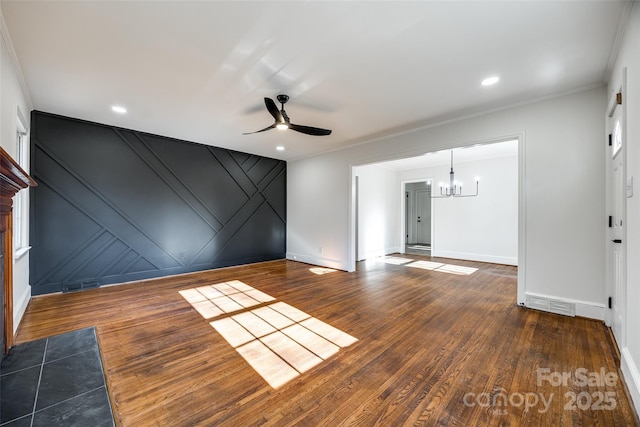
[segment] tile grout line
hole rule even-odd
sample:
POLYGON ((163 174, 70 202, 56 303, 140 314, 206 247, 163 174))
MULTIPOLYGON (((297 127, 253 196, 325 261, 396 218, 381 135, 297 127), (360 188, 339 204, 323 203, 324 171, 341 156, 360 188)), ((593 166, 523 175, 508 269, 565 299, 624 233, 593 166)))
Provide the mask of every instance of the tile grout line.
POLYGON ((30 426, 33 427, 38 398, 39 390, 41 382, 45 361, 49 338, 46 339, 46 340, 42 358, 42 362, 40 367, 40 371, 34 401, 33 408, 31 412, 31 421, 30 426))
POLYGON ((0 424, 0 427, 3 426, 5 426, 18 420, 21 420, 29 416, 32 416, 32 414, 30 413, 20 417, 9 420, 0 424))
POLYGON ((41 362, 36 364, 19 369, 5 373, 5 374, 0 375, 0 379, 9 375, 22 372, 33 368, 41 365, 42 364, 41 362))
POLYGON ((34 411, 33 415, 38 412, 41 412, 61 404, 72 400, 78 397, 86 395, 102 388, 106 388, 105 384, 100 386, 93 389, 79 394, 68 398, 59 402, 56 403, 40 409, 41 410, 34 411))
MULTIPOLYGON (((104 391, 105 396, 109 399, 106 383, 104 365, 103 367, 100 355, 100 350, 97 338, 97 332, 94 325, 91 329, 96 342, 90 348, 62 357, 52 360, 47 360, 47 354, 50 337, 44 338, 45 342, 41 360, 40 362, 28 367, 17 370, 3 375, 8 375, 34 368, 40 366, 39 376, 38 378, 32 411, 26 414, 21 417, 9 420, 5 423, 0 423, 0 427, 18 420, 26 419, 27 417, 31 417, 29 427, 33 427, 36 414, 77 398, 100 390, 104 391), (72 357, 78 355, 83 354, 93 352, 97 353, 102 379, 102 385, 43 408, 37 410, 40 388, 42 382, 42 378, 45 365, 72 357)), ((112 425, 115 425, 114 414, 110 404, 109 405, 109 412, 112 421, 112 425)))
POLYGON ((51 360, 49 360, 45 362, 43 360, 43 365, 45 364, 49 364, 66 359, 73 357, 77 355, 83 354, 97 349, 97 346, 92 346, 92 348, 91 348, 74 353, 66 356, 51 360))

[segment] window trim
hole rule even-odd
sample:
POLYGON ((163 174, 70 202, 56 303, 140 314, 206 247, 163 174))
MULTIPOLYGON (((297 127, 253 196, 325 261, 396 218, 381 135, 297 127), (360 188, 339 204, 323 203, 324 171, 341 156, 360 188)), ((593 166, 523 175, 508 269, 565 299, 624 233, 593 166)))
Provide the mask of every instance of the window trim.
MULTIPOLYGON (((19 259, 29 252, 30 248, 28 240, 28 232, 27 228, 28 224, 28 190, 19 191, 14 197, 13 218, 13 255, 14 261, 19 259)), ((28 131, 27 133, 22 122, 19 117, 16 133, 16 161, 26 172, 28 169, 28 154, 27 150, 28 146, 27 139, 28 131)))

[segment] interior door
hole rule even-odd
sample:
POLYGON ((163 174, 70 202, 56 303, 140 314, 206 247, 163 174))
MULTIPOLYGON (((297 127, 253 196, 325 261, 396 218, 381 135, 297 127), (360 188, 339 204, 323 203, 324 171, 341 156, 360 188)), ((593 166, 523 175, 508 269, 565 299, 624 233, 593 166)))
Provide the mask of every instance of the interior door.
POLYGON ((610 221, 609 264, 609 291, 610 321, 612 330, 619 347, 625 346, 625 320, 626 288, 625 225, 624 221, 626 205, 626 189, 625 156, 624 125, 623 106, 616 98, 613 102, 609 112, 608 126, 611 137, 610 167, 608 168, 610 188, 608 193, 611 195, 609 208, 611 217, 610 221))
POLYGON ((414 223, 415 214, 413 210, 413 198, 411 197, 412 193, 411 191, 405 191, 405 244, 410 245, 416 244, 415 230, 414 223))
POLYGON ((431 245, 431 200, 429 191, 417 191, 416 195, 417 213, 417 240, 419 245, 431 245))

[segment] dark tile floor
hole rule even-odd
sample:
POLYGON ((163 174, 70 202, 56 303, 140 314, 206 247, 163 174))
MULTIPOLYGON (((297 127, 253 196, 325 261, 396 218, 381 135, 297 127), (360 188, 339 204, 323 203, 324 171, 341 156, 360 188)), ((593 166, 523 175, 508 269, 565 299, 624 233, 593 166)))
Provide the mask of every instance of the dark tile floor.
POLYGON ((104 374, 94 328, 89 328, 18 345, 12 348, 3 360, 0 369, 0 426, 5 427, 60 426, 97 427, 115 425, 107 392, 104 374))

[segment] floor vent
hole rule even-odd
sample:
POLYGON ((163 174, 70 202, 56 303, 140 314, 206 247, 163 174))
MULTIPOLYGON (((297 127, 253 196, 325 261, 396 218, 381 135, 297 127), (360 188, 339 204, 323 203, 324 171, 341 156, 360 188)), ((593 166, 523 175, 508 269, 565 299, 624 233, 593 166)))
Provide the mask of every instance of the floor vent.
POLYGON ((526 299, 526 305, 527 307, 559 314, 568 316, 575 317, 575 304, 573 303, 562 301, 547 298, 528 295, 526 299))
POLYGON ((62 292, 64 293, 78 291, 88 289, 96 288, 100 287, 100 282, 96 280, 78 280, 76 281, 63 281, 63 287, 62 292))

